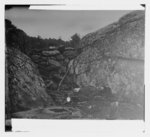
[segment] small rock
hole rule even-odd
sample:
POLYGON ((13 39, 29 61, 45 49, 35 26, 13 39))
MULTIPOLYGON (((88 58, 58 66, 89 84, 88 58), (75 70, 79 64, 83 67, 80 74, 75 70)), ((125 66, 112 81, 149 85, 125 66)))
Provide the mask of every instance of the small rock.
POLYGON ((103 88, 105 87, 100 87, 101 90, 105 89, 103 88))
POLYGON ((49 46, 49 49, 54 50, 55 49, 56 51, 57 47, 53 46, 49 46))
POLYGON ((72 116, 75 117, 80 117, 78 118, 82 117, 82 115, 80 111, 76 111, 72 113, 72 116))
POLYGON ((91 109, 92 108, 91 104, 89 107, 88 105, 88 109, 91 109))
POLYGON ((70 99, 72 98, 68 97, 66 98, 67 102, 70 102, 72 100, 70 99))
POLYGON ((48 56, 55 55, 61 53, 57 50, 52 50, 54 51, 43 51, 42 54, 46 56, 48 56))
POLYGON ((80 88, 74 88, 74 92, 79 92, 80 90, 80 88))
POLYGON ((119 103, 117 100, 116 102, 112 102, 111 105, 111 106, 116 107, 118 107, 119 103))

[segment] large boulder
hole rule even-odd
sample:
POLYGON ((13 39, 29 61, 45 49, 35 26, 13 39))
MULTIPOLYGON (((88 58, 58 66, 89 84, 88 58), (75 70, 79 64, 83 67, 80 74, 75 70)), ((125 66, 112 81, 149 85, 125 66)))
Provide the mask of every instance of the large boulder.
POLYGON ((81 87, 86 86, 92 86, 100 89, 103 87, 109 87, 113 93, 117 95, 119 101, 130 101, 137 104, 144 105, 143 101, 144 97, 144 33, 145 15, 145 11, 134 11, 122 17, 119 21, 105 27, 95 32, 88 34, 81 40, 81 45, 84 51, 72 62, 70 62, 71 69, 71 73, 76 74, 76 80, 77 84, 81 87))
MULTIPOLYGON (((18 50, 13 48, 13 49, 8 48, 6 54, 7 55, 6 58, 7 65, 6 72, 6 77, 7 82, 6 87, 6 102, 10 103, 6 106, 10 107, 12 113, 37 107, 50 105, 53 103, 52 99, 48 95, 45 90, 45 86, 44 82, 39 73, 36 66, 35 65, 28 56, 27 56, 18 50)), ((9 110, 8 107, 7 110, 9 110)))
POLYGON ((106 55, 109 56, 115 56, 138 59, 144 59, 144 35, 145 19, 145 15, 144 11, 134 11, 124 16, 117 22, 111 24, 95 32, 88 34, 84 37, 83 38, 81 42, 81 47, 84 47, 84 54, 89 55, 91 55, 90 59, 95 59, 98 57, 106 55), (90 54, 86 54, 85 51, 88 52, 90 49, 91 51, 91 53, 90 54), (94 55, 92 54, 95 53, 94 55))

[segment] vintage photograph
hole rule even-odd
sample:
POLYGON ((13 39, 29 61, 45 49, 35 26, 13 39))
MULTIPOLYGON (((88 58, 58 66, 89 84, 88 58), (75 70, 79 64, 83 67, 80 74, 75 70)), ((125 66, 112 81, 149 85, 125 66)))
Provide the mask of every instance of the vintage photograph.
POLYGON ((144 120, 145 110, 144 61, 145 37, 145 10, 51 10, 31 9, 31 5, 5 5, 5 114, 6 122, 12 118, 25 119, 72 119, 116 120, 144 120))

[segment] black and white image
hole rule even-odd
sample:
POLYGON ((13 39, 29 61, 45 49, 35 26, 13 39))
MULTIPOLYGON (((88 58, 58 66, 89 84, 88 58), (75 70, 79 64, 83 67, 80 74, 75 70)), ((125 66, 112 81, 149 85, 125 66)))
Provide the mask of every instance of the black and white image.
POLYGON ((86 119, 109 120, 144 120, 145 97, 144 80, 144 75, 145 23, 145 10, 136 10, 132 11, 128 10, 46 10, 36 10, 30 9, 28 5, 21 6, 11 5, 6 5, 5 8, 5 66, 6 70, 5 75, 6 79, 5 80, 5 114, 6 120, 13 118, 44 119, 86 119))

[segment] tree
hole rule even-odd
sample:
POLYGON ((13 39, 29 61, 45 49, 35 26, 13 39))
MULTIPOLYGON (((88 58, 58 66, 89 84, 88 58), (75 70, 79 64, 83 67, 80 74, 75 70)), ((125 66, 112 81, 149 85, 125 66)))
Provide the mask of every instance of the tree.
POLYGON ((70 42, 71 46, 75 48, 79 48, 81 38, 80 40, 80 38, 79 34, 75 33, 72 37, 71 35, 71 41, 70 42))

